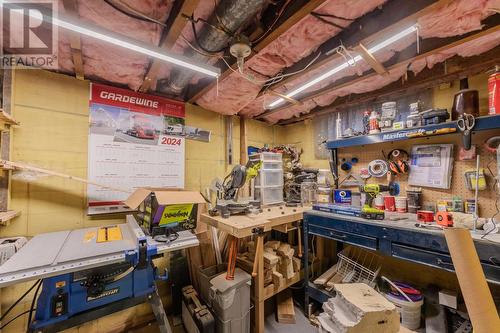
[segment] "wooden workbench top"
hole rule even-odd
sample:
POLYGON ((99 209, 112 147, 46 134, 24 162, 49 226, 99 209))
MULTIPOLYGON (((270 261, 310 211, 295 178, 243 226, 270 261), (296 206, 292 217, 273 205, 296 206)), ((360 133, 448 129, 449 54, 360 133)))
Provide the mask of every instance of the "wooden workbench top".
POLYGON ((310 210, 310 207, 287 207, 283 205, 281 206, 263 208, 263 213, 244 215, 233 215, 228 218, 224 218, 218 215, 216 216, 211 216, 206 213, 201 215, 200 221, 224 231, 233 236, 239 238, 247 237, 253 234, 252 231, 255 227, 263 227, 265 232, 270 230, 276 226, 302 220, 304 211, 310 210))

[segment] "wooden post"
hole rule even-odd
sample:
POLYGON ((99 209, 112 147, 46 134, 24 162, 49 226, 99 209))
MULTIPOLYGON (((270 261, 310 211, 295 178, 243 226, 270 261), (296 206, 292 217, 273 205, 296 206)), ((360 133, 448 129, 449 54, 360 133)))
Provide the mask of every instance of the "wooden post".
MULTIPOLYGON (((255 312, 255 322, 254 320, 255 328, 255 333, 264 333, 264 275, 264 260, 263 256, 264 250, 264 243, 265 242, 261 241, 256 243, 256 252, 261 254, 254 259, 258 261, 257 264, 257 275, 255 278, 255 286, 254 290, 255 294, 254 298, 255 312)), ((258 237, 263 237, 263 235, 259 235, 258 237)))
MULTIPOLYGON (((3 69, 2 86, 2 107, 4 112, 9 115, 12 115, 11 107, 12 79, 12 70, 8 69, 3 69)), ((9 172, 4 172, 0 177, 0 212, 4 212, 8 210, 10 183, 10 176, 9 172)), ((10 159, 11 132, 10 125, 5 125, 5 129, 1 129, 0 140, 0 159, 10 159)))

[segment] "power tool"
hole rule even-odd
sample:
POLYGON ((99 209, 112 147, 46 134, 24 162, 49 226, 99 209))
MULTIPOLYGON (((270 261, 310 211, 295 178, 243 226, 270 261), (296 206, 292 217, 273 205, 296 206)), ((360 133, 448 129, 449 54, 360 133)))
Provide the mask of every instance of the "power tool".
POLYGON ((372 205, 374 198, 381 192, 388 192, 392 195, 398 195, 400 189, 398 183, 391 183, 388 185, 372 184, 368 184, 359 186, 360 192, 366 193, 366 199, 364 204, 361 210, 361 216, 362 218, 378 220, 383 220, 385 217, 384 211, 376 208, 373 208, 372 205))
POLYGON ((219 213, 223 218, 227 218, 232 214, 255 212, 260 209, 260 201, 248 198, 238 198, 238 190, 243 187, 245 183, 251 179, 256 177, 262 165, 262 161, 249 161, 245 166, 241 165, 237 165, 232 169, 231 173, 226 176, 223 181, 216 179, 213 182, 212 187, 217 194, 215 208, 209 210, 209 214, 213 216, 219 213))

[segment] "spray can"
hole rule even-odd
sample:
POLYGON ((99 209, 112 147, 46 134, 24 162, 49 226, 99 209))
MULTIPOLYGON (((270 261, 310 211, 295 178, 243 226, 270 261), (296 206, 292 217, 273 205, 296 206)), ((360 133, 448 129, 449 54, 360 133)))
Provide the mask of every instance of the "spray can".
POLYGON ((380 133, 379 120, 379 116, 377 112, 376 111, 372 111, 369 120, 369 134, 373 134, 380 133))
POLYGON ((488 109, 490 115, 500 114, 500 67, 496 65, 494 72, 489 76, 488 83, 488 102, 489 100, 488 109))
POLYGON ((340 117, 340 111, 337 115, 336 124, 336 138, 338 139, 342 138, 342 119, 340 117))

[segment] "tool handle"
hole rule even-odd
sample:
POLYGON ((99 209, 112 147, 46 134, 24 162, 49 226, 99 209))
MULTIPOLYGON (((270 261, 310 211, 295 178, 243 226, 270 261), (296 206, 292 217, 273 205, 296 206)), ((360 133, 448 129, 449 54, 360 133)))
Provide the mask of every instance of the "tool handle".
POLYGON ((465 131, 463 134, 462 139, 462 143, 465 150, 470 150, 471 148, 471 132, 469 131, 465 131))

